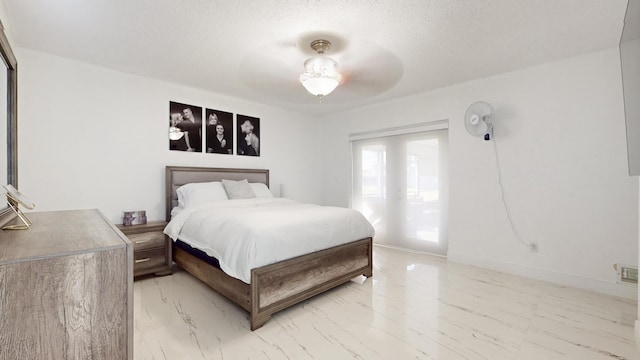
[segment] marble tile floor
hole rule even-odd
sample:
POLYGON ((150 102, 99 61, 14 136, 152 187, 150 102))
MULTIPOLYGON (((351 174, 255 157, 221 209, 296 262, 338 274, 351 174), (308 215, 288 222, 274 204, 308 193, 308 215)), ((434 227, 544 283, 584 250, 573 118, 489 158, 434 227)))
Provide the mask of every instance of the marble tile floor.
POLYGON ((179 360, 214 359, 437 359, 493 360, 506 359, 529 360, 573 359, 577 360, 604 359, 640 359, 633 337, 633 325, 636 318, 637 302, 451 262, 442 258, 374 247, 374 277, 362 282, 353 281, 276 314, 260 329, 250 332, 247 313, 180 269, 170 276, 144 278, 134 282, 134 358, 179 360))

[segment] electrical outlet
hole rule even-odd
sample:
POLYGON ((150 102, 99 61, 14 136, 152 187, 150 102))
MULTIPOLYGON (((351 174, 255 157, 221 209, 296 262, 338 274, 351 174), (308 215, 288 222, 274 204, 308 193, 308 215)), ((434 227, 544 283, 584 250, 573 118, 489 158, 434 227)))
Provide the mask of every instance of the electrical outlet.
POLYGON ((614 268, 617 273, 617 283, 638 284, 638 268, 637 266, 615 263, 614 268))
POLYGON ((529 243, 529 248, 530 252, 535 253, 537 253, 539 249, 538 248, 538 244, 536 243, 531 243, 530 245, 529 243))
POLYGON ((634 283, 638 283, 638 268, 624 267, 625 266, 621 267, 621 281, 625 282, 634 283))

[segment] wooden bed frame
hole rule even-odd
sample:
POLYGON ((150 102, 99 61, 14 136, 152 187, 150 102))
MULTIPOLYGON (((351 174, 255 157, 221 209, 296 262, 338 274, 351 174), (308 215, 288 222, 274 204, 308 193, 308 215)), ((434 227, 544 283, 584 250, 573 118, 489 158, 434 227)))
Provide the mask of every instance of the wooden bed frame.
MULTIPOLYGON (((173 246, 173 261, 185 270, 249 312, 251 331, 256 330, 265 324, 273 314, 316 295, 345 283, 355 277, 362 275, 372 277, 372 238, 365 238, 349 243, 257 268, 251 270, 251 283, 247 284, 226 274, 221 270, 213 266, 180 248, 173 246)), ((189 167, 181 167, 167 166, 166 171, 166 217, 170 221, 170 210, 177 205, 176 189, 185 183, 248 179, 251 182, 260 182, 269 185, 269 170, 189 167)))

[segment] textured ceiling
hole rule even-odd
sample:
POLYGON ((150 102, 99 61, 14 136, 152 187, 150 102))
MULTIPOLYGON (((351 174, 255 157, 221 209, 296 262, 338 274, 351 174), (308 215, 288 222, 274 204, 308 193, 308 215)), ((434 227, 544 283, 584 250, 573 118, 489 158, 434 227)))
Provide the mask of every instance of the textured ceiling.
POLYGON ((168 81, 257 102, 266 103, 313 115, 323 115, 547 62, 616 46, 620 40, 627 0, 348 0, 337 1, 325 0, 182 0, 4 0, 12 33, 18 46, 111 68, 125 72, 168 81), (311 55, 308 41, 321 35, 331 38, 335 46, 326 53, 337 61, 347 80, 320 103, 318 99, 307 93, 297 80, 305 59, 311 55))

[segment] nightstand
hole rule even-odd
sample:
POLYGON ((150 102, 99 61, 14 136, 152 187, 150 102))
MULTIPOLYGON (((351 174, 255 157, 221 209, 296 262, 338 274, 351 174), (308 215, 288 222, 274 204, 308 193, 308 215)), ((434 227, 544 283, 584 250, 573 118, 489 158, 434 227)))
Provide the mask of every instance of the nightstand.
POLYGON ((130 239, 133 244, 134 256, 134 277, 142 275, 154 273, 156 275, 168 275, 172 273, 171 267, 172 263, 171 246, 171 241, 169 237, 164 235, 163 231, 168 222, 165 221, 153 221, 146 224, 126 226, 120 224, 116 226, 130 239))

